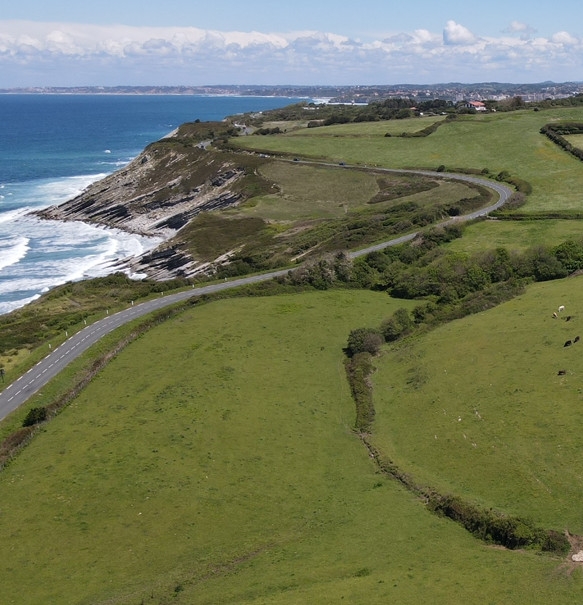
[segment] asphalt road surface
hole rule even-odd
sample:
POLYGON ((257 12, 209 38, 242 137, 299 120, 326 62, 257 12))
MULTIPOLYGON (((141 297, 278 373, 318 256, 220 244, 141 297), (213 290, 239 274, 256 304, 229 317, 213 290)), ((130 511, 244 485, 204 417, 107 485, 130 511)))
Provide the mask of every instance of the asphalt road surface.
MULTIPOLYGON (((129 308, 106 317, 84 328, 52 351, 25 374, 9 385, 0 394, 0 421, 23 404, 69 364, 105 335, 128 322, 169 305, 197 296, 213 293, 240 286, 269 280, 288 273, 289 269, 285 269, 246 277, 236 280, 199 287, 173 294, 163 295, 156 299, 134 305, 129 308)), ((503 205, 514 191, 505 185, 476 177, 446 173, 440 173, 428 171, 412 171, 374 168, 374 172, 409 173, 465 181, 485 186, 497 192, 500 198, 495 204, 467 215, 456 217, 442 223, 442 225, 471 220, 488 214, 503 205)), ((354 258, 377 250, 407 242, 416 237, 417 231, 385 242, 349 253, 349 257, 354 258)))

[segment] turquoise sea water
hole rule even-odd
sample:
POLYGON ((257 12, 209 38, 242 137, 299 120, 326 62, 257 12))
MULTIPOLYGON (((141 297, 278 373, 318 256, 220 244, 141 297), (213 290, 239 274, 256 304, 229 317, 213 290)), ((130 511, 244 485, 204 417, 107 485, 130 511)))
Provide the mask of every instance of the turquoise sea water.
POLYGON ((120 95, 0 95, 0 315, 25 304, 56 285, 88 276, 104 275, 111 271, 119 259, 138 254, 158 244, 155 240, 74 222, 43 221, 29 215, 31 211, 66 201, 79 193, 92 182, 124 166, 148 144, 163 137, 184 122, 216 120, 239 113, 265 110, 287 105, 299 100, 280 97, 235 97, 120 95))

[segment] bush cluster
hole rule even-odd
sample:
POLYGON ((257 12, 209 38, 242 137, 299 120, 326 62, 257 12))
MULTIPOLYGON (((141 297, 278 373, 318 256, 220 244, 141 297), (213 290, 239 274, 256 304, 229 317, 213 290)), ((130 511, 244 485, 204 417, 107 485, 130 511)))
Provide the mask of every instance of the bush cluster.
POLYGON ((27 427, 36 425, 47 420, 47 411, 46 407, 34 407, 30 409, 22 423, 22 427, 27 427))
POLYGON ((555 531, 549 531, 536 527, 532 521, 526 519, 504 515, 490 509, 485 509, 467 502, 456 496, 444 496, 433 494, 429 499, 428 505, 430 509, 459 523, 477 538, 512 549, 528 547, 559 554, 563 554, 569 550, 570 544, 565 536, 555 531))
MULTIPOLYGON (((264 120, 275 121, 288 121, 301 120, 305 118, 305 108, 309 107, 317 111, 317 118, 309 121, 308 127, 313 128, 326 125, 404 119, 423 114, 445 113, 454 117, 456 109, 452 102, 441 99, 430 99, 423 101, 406 97, 390 98, 370 103, 365 106, 342 104, 317 105, 313 103, 301 103, 266 112, 259 118, 249 118, 249 122, 259 126, 264 120)), ((427 136, 422 134, 416 136, 427 136)), ((262 134, 271 134, 267 132, 262 134)))
POLYGON ((263 127, 265 128, 260 128, 253 133, 253 134, 258 135, 268 135, 281 134, 282 130, 278 127, 269 128, 263 127))
POLYGON ((353 276, 365 276, 360 285, 364 286, 366 281, 376 289, 385 290, 394 297, 410 299, 431 297, 438 304, 451 304, 475 292, 485 291, 492 285, 512 279, 516 281, 525 280, 543 281, 561 278, 583 268, 583 240, 569 240, 557 246, 534 246, 522 252, 510 251, 502 247, 473 254, 454 253, 439 249, 438 245, 457 235, 464 227, 456 226, 443 230, 437 229, 421 235, 409 245, 394 247, 372 253, 354 263, 353 276))
POLYGON ((384 342, 383 336, 379 330, 372 328, 358 328, 350 332, 346 349, 346 353, 351 357, 360 353, 368 353, 371 355, 376 355, 379 351, 381 346, 384 342))
POLYGON ((0 469, 7 465, 16 455, 21 449, 27 445, 34 435, 35 427, 27 426, 16 430, 9 434, 0 444, 0 469))
POLYGON ((355 430, 361 433, 365 433, 369 431, 374 420, 374 410, 372 389, 369 378, 373 370, 371 359, 371 355, 367 352, 361 352, 355 354, 346 360, 345 365, 346 372, 356 410, 355 430))
POLYGON ((532 185, 527 181, 513 176, 507 171, 501 171, 494 177, 498 181, 507 183, 515 187, 516 191, 524 195, 530 195, 532 192, 532 185))

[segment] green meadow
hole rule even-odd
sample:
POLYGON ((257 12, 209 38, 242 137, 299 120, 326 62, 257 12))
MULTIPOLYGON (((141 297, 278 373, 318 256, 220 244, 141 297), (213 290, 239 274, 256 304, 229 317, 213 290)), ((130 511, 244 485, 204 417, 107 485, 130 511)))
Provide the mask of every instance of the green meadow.
POLYGON ((420 480, 444 492, 460 494, 478 503, 531 519, 546 527, 581 535, 583 527, 579 504, 583 481, 583 463, 579 454, 583 445, 583 356, 577 342, 565 348, 564 343, 583 334, 583 298, 581 277, 531 285, 525 294, 493 309, 445 325, 419 339, 403 342, 387 351, 380 361, 374 379, 376 419, 374 440, 378 447, 420 480), (560 305, 565 305, 565 311, 553 317, 560 305))
MULTIPOLYGON (((583 576, 553 557, 487 547, 455 524, 429 513, 422 502, 379 473, 352 429, 355 411, 344 374, 342 348, 349 330, 356 326, 374 325, 404 303, 381 293, 362 291, 333 291, 261 298, 230 299, 197 306, 155 328, 126 348, 58 418, 44 427, 41 434, 0 474, 0 576, 3 603, 31 604, 248 603, 410 603, 426 597, 433 603, 467 602, 472 603, 569 603, 583 596, 583 576)), ((408 396, 409 421, 382 408, 382 378, 391 373, 389 352, 380 361, 374 390, 379 392, 378 440, 393 439, 400 432, 413 441, 418 433, 425 436, 425 421, 408 396)), ((548 512, 545 520, 567 524, 568 517, 548 512)), ((485 420, 491 420, 488 407, 479 406, 485 420)), ((448 406, 450 415, 459 412, 452 401, 448 406)), ((411 471, 424 466, 410 460, 411 471)), ((484 437, 472 435, 485 448, 484 437)))
POLYGON ((457 201, 466 197, 474 197, 476 192, 463 183, 452 181, 439 181, 436 186, 418 192, 420 178, 404 175, 393 175, 334 167, 274 161, 262 165, 258 171, 262 177, 276 184, 277 193, 255 197, 241 208, 229 211, 226 216, 259 217, 270 223, 276 222, 288 223, 313 219, 338 219, 350 212, 373 208, 378 211, 395 204, 402 204, 404 200, 425 206, 457 201), (384 190, 401 190, 403 194, 391 196, 389 200, 371 203, 384 190))
POLYGON ((348 163, 395 168, 436 168, 442 164, 449 169, 487 169, 494 175, 504 170, 531 183, 533 190, 525 207, 527 211, 580 209, 583 174, 581 162, 560 149, 539 132, 546 123, 562 120, 583 121, 583 108, 570 108, 535 111, 530 110, 482 115, 460 116, 457 120, 445 122, 432 134, 426 137, 402 138, 394 135, 421 129, 429 124, 430 119, 377 122, 364 125, 358 123, 297 130, 281 136, 249 136, 236 139, 237 145, 269 152, 287 153, 308 158, 327 158, 348 163))
POLYGON ((517 221, 489 220, 476 222, 466 227, 462 238, 453 241, 446 245, 448 249, 458 252, 464 251, 472 252, 503 247, 514 250, 524 250, 535 244, 551 246, 567 240, 579 240, 583 235, 583 226, 579 220, 564 220, 547 219, 549 220, 517 221))
MULTIPOLYGON (((37 435, 0 473, 0 605, 98 605, 362 603, 437 604, 571 604, 583 600, 583 568, 565 557, 526 550, 512 551, 480 542, 458 524, 429 512, 424 501, 381 472, 354 428, 356 412, 346 375, 344 349, 351 329, 378 326, 401 307, 411 311, 423 301, 393 299, 384 292, 354 289, 228 298, 192 305, 142 334, 119 353, 59 416, 39 427, 37 435)), ((528 285, 524 294, 501 305, 382 347, 371 377, 375 414, 369 441, 416 484, 496 511, 529 519, 539 527, 583 536, 580 499, 583 488, 583 340, 583 276, 528 285)), ((521 213, 580 211, 583 165, 538 132, 545 123, 562 120, 583 121, 583 108, 467 115, 445 121, 443 116, 308 128, 298 121, 282 135, 235 137, 231 144, 267 153, 334 162, 327 167, 261 157, 253 173, 263 184, 249 201, 224 212, 205 214, 189 225, 200 252, 212 257, 241 243, 330 221, 371 208, 378 211, 403 201, 429 206, 476 194, 465 185, 446 180, 437 185, 338 166, 340 162, 366 167, 487 170, 491 177, 502 171, 533 184, 521 213), (437 122, 444 122, 428 137, 403 137, 437 122)), ((455 253, 468 253, 500 247, 516 250, 582 239, 579 220, 484 220, 466 226, 462 237, 444 245, 455 253)), ((136 326, 126 326, 73 364, 26 406, 45 405, 65 391, 90 363, 136 326)), ((103 292, 90 290, 91 311, 97 318, 105 305, 125 304, 134 294, 115 283, 103 292)), ((43 353, 42 345, 22 362, 16 350, 8 370, 11 378, 43 353)), ((18 410, 0 424, 0 437, 19 427, 27 410, 18 410)), ((78 306, 79 295, 71 285, 65 304, 78 306)))
POLYGON ((569 135, 565 136, 566 140, 572 144, 574 146, 579 148, 583 148, 583 135, 569 135))

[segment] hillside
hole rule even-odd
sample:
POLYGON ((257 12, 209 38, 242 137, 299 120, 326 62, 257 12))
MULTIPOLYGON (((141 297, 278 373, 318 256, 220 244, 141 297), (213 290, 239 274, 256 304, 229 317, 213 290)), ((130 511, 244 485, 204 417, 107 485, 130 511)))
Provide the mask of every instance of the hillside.
MULTIPOLYGON (((345 163, 330 165, 325 156, 311 157, 310 166, 282 150, 276 153, 250 152, 240 145, 266 141, 265 133, 288 140, 288 133, 313 132, 307 127, 314 116, 308 107, 300 105, 259 115, 249 115, 214 123, 187 123, 167 137, 150 145, 128 166, 93 184, 77 197, 61 205, 43 210, 37 214, 48 219, 84 221, 163 238, 164 242, 158 249, 137 259, 124 259, 119 266, 158 280, 199 277, 211 275, 228 276, 292 265, 298 260, 378 242, 392 234, 401 234, 443 219, 488 205, 492 195, 479 186, 427 174, 388 174, 370 166, 339 170, 345 163)), ((400 127, 413 134, 420 129, 429 132, 441 125, 442 118, 398 120, 400 127)), ((322 107, 318 109, 320 117, 343 115, 347 110, 322 107)), ((382 112, 399 110, 382 108, 382 112)))
MULTIPOLYGON (((388 298, 386 294, 353 290, 235 299, 197 306, 150 331, 120 354, 109 367, 0 474, 0 552, 3 564, 0 568, 4 602, 18 605, 67 602, 100 604, 175 603, 338 603, 410 603, 430 596, 431 603, 484 603, 484 591, 495 603, 570 603, 582 596, 581 574, 561 570, 562 559, 526 551, 518 553, 487 546, 453 523, 428 512, 423 501, 380 473, 353 431, 354 407, 344 375, 342 348, 350 328, 376 324, 404 302, 388 298)), ((416 414, 392 424, 392 430, 423 442, 426 431, 417 429, 416 414)), ((388 410, 379 407, 379 439, 392 435, 383 427, 388 410)), ((378 361, 383 377, 390 373, 391 355, 378 361)), ((489 425, 493 419, 481 408, 489 425)), ((479 448, 488 450, 483 436, 479 448)), ((438 436, 445 440, 445 424, 438 436)))
MULTIPOLYGON (((126 167, 91 185, 79 196, 62 205, 45 209, 37 214, 43 218, 60 220, 79 220, 117 228, 131 232, 171 239, 179 229, 200 212, 226 208, 240 201, 241 195, 236 186, 245 172, 238 159, 222 153, 208 153, 204 150, 216 137, 235 134, 238 130, 229 122, 186 123, 162 140, 152 144, 126 167)), ((166 279, 173 276, 173 270, 180 268, 182 274, 189 273, 194 260, 170 246, 164 246, 164 252, 146 261, 148 272, 153 278, 166 279)))
MULTIPOLYGON (((234 136, 235 124, 190 124, 148 148, 135 162, 46 216, 89 220, 163 235, 173 263, 147 264, 158 277, 183 274, 173 285, 190 289, 197 271, 219 279, 276 266, 298 267, 274 281, 192 301, 148 320, 147 331, 136 321, 107 338, 0 425, 0 434, 10 442, 31 410, 48 409, 104 359, 109 362, 56 416, 29 426, 32 438, 0 472, 0 575, 6 603, 168 604, 417 603, 574 603, 583 597, 583 566, 572 557, 583 550, 583 528, 578 511, 582 485, 580 413, 582 365, 579 361, 583 243, 580 227, 583 163, 540 132, 546 123, 583 120, 581 107, 444 117, 440 115, 310 126, 297 106, 288 114, 246 118, 248 128, 264 134, 234 136), (509 207, 466 226, 455 217, 491 202, 490 189, 446 178, 453 173, 471 174, 522 190, 509 207), (419 230, 414 241, 353 258, 342 252, 419 230), (432 170, 429 174, 386 173, 391 168, 432 170), (234 202, 210 208, 225 195, 234 202)), ((79 330, 88 309, 95 317, 165 291, 148 279, 135 285, 118 274, 102 281, 66 285, 6 320, 12 340, 10 379, 27 369, 55 337, 50 317, 58 318, 58 329, 79 330), (17 336, 41 320, 33 346, 17 336)))

